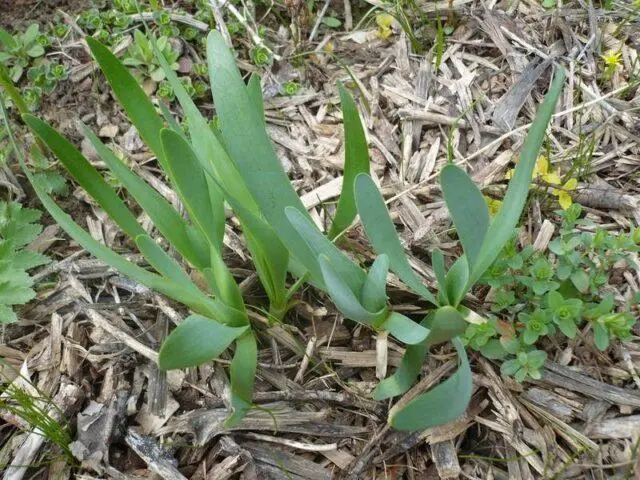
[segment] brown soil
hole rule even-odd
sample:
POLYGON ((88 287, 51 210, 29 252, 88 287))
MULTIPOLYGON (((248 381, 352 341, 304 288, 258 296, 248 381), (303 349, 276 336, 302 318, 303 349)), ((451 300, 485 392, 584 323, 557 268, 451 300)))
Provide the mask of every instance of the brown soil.
POLYGON ((11 30, 18 29, 33 22, 46 23, 51 20, 56 13, 61 10, 69 14, 74 14, 90 8, 99 6, 105 2, 86 0, 0 0, 0 11, 3 13, 0 16, 0 27, 11 30))

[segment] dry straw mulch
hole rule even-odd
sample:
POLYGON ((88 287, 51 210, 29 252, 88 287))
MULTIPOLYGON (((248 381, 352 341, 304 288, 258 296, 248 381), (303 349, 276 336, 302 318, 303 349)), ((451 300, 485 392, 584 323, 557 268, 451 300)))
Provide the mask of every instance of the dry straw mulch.
MULTIPOLYGON (((12 464, 3 478, 148 478, 152 473, 166 479, 313 479, 347 478, 592 479, 632 478, 640 432, 640 348, 636 342, 612 347, 606 355, 596 351, 588 332, 550 352, 542 380, 521 385, 499 375, 499 365, 473 354, 475 392, 466 415, 448 425, 414 433, 398 433, 386 426, 387 403, 376 403, 369 395, 379 376, 390 373, 399 363, 403 347, 388 339, 388 353, 377 353, 372 332, 344 320, 321 292, 305 289, 285 326, 269 326, 255 313, 261 344, 255 401, 258 406, 236 429, 225 430, 228 357, 182 372, 160 373, 155 365, 159 345, 171 325, 180 322, 188 312, 90 258, 53 226, 47 228, 36 246, 57 259, 36 276, 58 280, 21 313, 21 323, 7 327, 0 355, 58 405, 50 411, 74 425, 72 452, 83 463, 78 471, 56 456, 60 453, 35 433, 23 433, 6 427, 0 432, 2 464, 12 464)), ((314 31, 316 53, 305 60, 302 92, 291 98, 272 95, 279 84, 301 74, 285 60, 276 63, 264 78, 268 128, 278 153, 306 205, 321 225, 329 216, 342 181, 343 137, 335 80, 357 81, 363 120, 367 128, 373 169, 417 272, 432 283, 427 251, 437 246, 451 257, 460 253, 435 178, 448 153, 489 192, 498 196, 549 82, 555 61, 567 65, 568 81, 550 128, 551 161, 565 172, 582 155, 585 139, 593 143, 593 154, 576 196, 593 220, 610 230, 626 230, 640 219, 638 174, 640 129, 637 44, 640 28, 627 3, 606 12, 585 1, 546 11, 536 1, 492 2, 456 0, 422 7, 425 16, 454 15, 461 24, 446 41, 438 70, 434 68, 436 53, 412 54, 407 36, 397 29, 389 39, 378 39, 372 26, 345 34, 314 31), (601 53, 620 50, 623 64, 603 83, 601 53)), ((131 160, 132 167, 173 202, 177 200, 107 94, 85 118, 131 160)), ((105 244, 131 252, 131 262, 140 261, 103 213, 78 190, 72 200, 74 216, 105 244)), ((249 299, 259 306, 262 296, 235 223, 230 218, 227 230, 228 259, 249 299)), ((528 208, 524 240, 545 248, 553 208, 546 197, 535 197, 528 208)), ((406 396, 422 392, 449 375, 455 358, 446 347, 435 348, 424 366, 422 379, 406 396)), ((76 67, 72 77, 79 92, 106 86, 86 62, 76 67)), ((410 313, 419 313, 423 307, 392 277, 391 302, 410 313)), ((366 262, 373 256, 359 227, 346 235, 353 255, 366 262)), ((622 297, 638 290, 640 272, 629 270, 618 287, 622 297)), ((270 38, 282 58, 293 52, 292 41, 281 31, 270 38)), ((68 129, 74 113, 48 112, 68 129)), ((20 425, 21 420, 4 413, 4 422, 20 425)), ((469 303, 482 310, 482 298, 469 297, 469 303)), ((354 24, 346 7, 346 25, 354 24)))

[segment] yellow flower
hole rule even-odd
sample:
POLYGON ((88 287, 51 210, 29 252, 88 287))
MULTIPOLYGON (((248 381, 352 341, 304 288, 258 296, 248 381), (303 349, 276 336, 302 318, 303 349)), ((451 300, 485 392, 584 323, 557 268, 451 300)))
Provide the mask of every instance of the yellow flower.
POLYGON ((560 205, 563 210, 567 210, 572 204, 572 198, 570 192, 577 188, 577 179, 571 178, 559 189, 553 189, 552 193, 558 197, 558 201, 560 205))
POLYGON ((621 62, 621 57, 622 53, 620 52, 609 51, 606 55, 601 56, 607 68, 614 70, 618 66, 619 66, 621 62))
POLYGON ((503 204, 503 201, 491 198, 492 197, 485 196, 485 200, 487 204, 488 210, 491 217, 493 217, 498 214, 498 213, 501 209, 503 204))
MULTIPOLYGON (((550 170, 550 164, 547 156, 541 155, 536 161, 533 173, 533 181, 537 180, 542 181, 549 185, 560 186, 562 182, 559 174, 555 171, 550 170)), ((570 192, 577 188, 577 180, 573 178, 568 180, 565 184, 558 188, 552 188, 551 193, 558 197, 559 204, 565 211, 572 203, 572 198, 570 192)), ((499 207, 503 202, 487 198, 487 203, 489 207, 490 214, 494 216, 493 209, 497 208, 496 212, 499 211, 499 207), (491 202, 498 202, 498 207, 492 206, 491 202)), ((510 169, 505 176, 506 179, 511 179, 515 169, 510 169)), ((535 182, 531 187, 536 187, 535 182)))
POLYGON ((376 16, 376 22, 378 26, 378 30, 377 35, 381 38, 387 38, 392 35, 392 26, 394 18, 389 14, 385 13, 381 13, 376 16))

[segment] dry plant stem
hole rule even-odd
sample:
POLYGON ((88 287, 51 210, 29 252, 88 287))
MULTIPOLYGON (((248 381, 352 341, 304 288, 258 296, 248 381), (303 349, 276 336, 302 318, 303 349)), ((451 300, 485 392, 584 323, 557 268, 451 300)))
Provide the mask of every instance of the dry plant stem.
POLYGON ((156 364, 158 360, 158 353, 135 339, 112 324, 104 317, 96 311, 92 309, 87 309, 86 314, 92 321, 97 326, 103 329, 115 338, 133 350, 156 364))
POLYGON ((322 8, 317 17, 316 21, 312 30, 309 37, 309 43, 313 42, 322 21, 331 2, 331 0, 326 0, 322 8))
POLYGON ((174 465, 177 463, 166 451, 159 447, 152 437, 148 437, 140 434, 131 428, 129 428, 125 437, 125 441, 140 458, 146 463, 150 470, 166 480, 187 480, 174 465))
POLYGON ((335 443, 318 445, 295 441, 283 438, 275 437, 261 434, 251 433, 246 433, 242 435, 245 437, 263 441, 272 443, 276 443, 300 450, 312 452, 322 452, 336 450, 339 446, 335 443))

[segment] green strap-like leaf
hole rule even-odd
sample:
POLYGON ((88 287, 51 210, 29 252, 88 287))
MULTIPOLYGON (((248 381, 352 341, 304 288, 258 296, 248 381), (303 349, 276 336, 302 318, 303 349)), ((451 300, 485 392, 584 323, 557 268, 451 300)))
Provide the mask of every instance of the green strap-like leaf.
POLYGON ((235 61, 234 56, 218 32, 212 30, 208 36, 207 55, 213 95, 227 149, 232 159, 268 223, 273 227, 292 254, 309 270, 311 277, 318 285, 322 285, 322 276, 317 257, 286 217, 284 208, 293 207, 304 215, 308 215, 286 174, 280 161, 275 154, 273 147, 264 127, 264 121, 260 117, 250 98, 235 61))
POLYGON ((405 284, 432 304, 437 305, 437 301, 433 295, 424 285, 413 271, 409 264, 392 222, 389 216, 383 199, 371 177, 366 174, 359 174, 355 181, 355 192, 358 211, 367 236, 379 254, 386 254, 389 258, 391 268, 401 279, 405 284))
POLYGON ((463 247, 469 266, 469 270, 473 269, 489 226, 490 219, 487 204, 482 194, 468 174, 457 166, 450 164, 444 167, 440 174, 440 183, 444 199, 463 247))
POLYGON ((226 419, 225 426, 229 428, 238 424, 252 407, 253 390, 257 368, 257 346, 256 339, 252 331, 250 330, 236 340, 236 350, 230 368, 231 396, 231 406, 233 411, 230 417, 226 419))
POLYGON ((156 112, 155 108, 137 81, 125 66, 103 45, 88 35, 85 39, 94 57, 98 63, 119 102, 138 131, 141 137, 150 149, 157 157, 160 164, 164 166, 162 147, 160 139, 160 132, 164 125, 161 118, 156 112))
POLYGON ((216 296, 225 304, 240 312, 245 312, 245 307, 241 292, 230 271, 224 262, 221 252, 211 248, 211 268, 204 269, 204 274, 216 296))
MULTIPOLYGON (((323 254, 330 260, 332 267, 340 278, 354 295, 359 296, 363 285, 366 279, 366 274, 362 269, 349 260, 327 237, 323 235, 308 217, 295 208, 291 207, 287 207, 285 213, 291 225, 305 241, 313 254, 319 257, 323 254)), ((320 285, 324 285, 324 281, 322 276, 320 285)))
POLYGON ((70 142, 47 124, 39 119, 31 115, 25 115, 24 120, 29 127, 48 147, 52 151, 78 183, 85 189, 118 225, 123 231, 133 239, 146 233, 137 222, 136 218, 98 172, 70 142))
POLYGON ((193 222, 197 225, 208 240, 210 245, 217 250, 221 251, 225 225, 224 202, 221 192, 215 183, 207 182, 204 171, 199 161, 187 142, 178 133, 164 128, 160 134, 169 175, 183 202, 193 222))
MULTIPOLYGON (((407 346, 399 367, 391 376, 382 380, 376 387, 374 391, 374 398, 379 401, 403 394, 411 388, 415 383, 421 371, 428 349, 426 341, 419 344, 407 346)), ((431 314, 425 317, 420 325, 426 327, 431 314)))
POLYGON ((271 226, 263 220, 253 214, 230 195, 226 195, 227 200, 240 220, 248 248, 253 258, 254 265, 273 307, 280 309, 284 308, 286 300, 286 287, 287 269, 289 261, 289 254, 287 249, 271 226))
POLYGON ((456 372, 446 380, 430 390, 414 399, 401 409, 394 407, 389 411, 389 424, 398 431, 411 431, 422 430, 447 423, 461 416, 467 408, 470 400, 473 388, 472 379, 472 374, 464 347, 459 339, 454 339, 453 343, 457 351, 460 364, 456 372))
POLYGON ((447 294, 445 278, 446 278, 445 268, 444 257, 441 251, 437 248, 432 251, 431 257, 432 261, 432 267, 437 281, 439 286, 439 290, 438 294, 440 298, 439 299, 445 303, 443 304, 449 304, 448 294, 447 294))
POLYGON ((159 100, 158 105, 160 110, 165 121, 170 128, 177 133, 180 134, 183 139, 188 140, 186 135, 182 127, 180 126, 171 113, 167 105, 163 102, 159 100))
POLYGON ((329 238, 333 239, 343 231, 348 228, 355 217, 357 212, 354 193, 354 181, 357 175, 361 173, 369 174, 370 164, 367 142, 355 102, 343 85, 339 83, 339 88, 343 117, 345 140, 345 158, 342 191, 338 203, 335 216, 328 234, 329 238))
POLYGON ((445 287, 447 298, 451 306, 458 306, 461 301, 468 290, 470 283, 468 282, 469 274, 468 264, 464 255, 462 255, 456 260, 447 273, 445 279, 445 287))
POLYGON ((365 309, 374 312, 379 311, 384 308, 387 302, 386 288, 389 265, 388 255, 383 254, 378 256, 369 270, 360 295, 360 300, 365 309))
POLYGON ((540 107, 522 148, 519 160, 503 201, 503 205, 500 211, 493 220, 486 235, 482 247, 471 272, 468 284, 473 285, 493 262, 497 257, 505 244, 512 236, 526 202, 532 176, 540 148, 543 142, 546 130, 563 87, 565 76, 565 70, 561 67, 555 72, 555 77, 543 103, 540 107))
POLYGON ((186 288, 197 288, 190 278, 180 266, 148 235, 139 235, 135 240, 136 245, 145 258, 154 269, 164 277, 186 288))
POLYGON ((195 267, 201 269, 209 266, 208 249, 202 247, 205 245, 202 238, 191 238, 201 236, 198 231, 189 232, 194 229, 181 217, 167 200, 138 176, 126 165, 108 148, 98 138, 86 125, 82 125, 83 133, 90 141, 100 157, 112 173, 123 185, 147 214, 156 227, 169 242, 175 247, 177 251, 195 267))
POLYGON ((396 312, 392 312, 380 327, 382 329, 388 330, 396 339, 406 344, 411 345, 419 344, 429 337, 430 331, 426 328, 415 322, 407 317, 396 312))
POLYGON ((451 340, 456 337, 463 334, 468 325, 464 318, 454 307, 449 306, 445 306, 437 309, 433 315, 428 317, 426 325, 431 331, 427 339, 427 345, 431 346, 440 343, 451 340))
POLYGON ((256 73, 252 73, 247 84, 247 92, 251 100, 251 102, 256 110, 259 117, 265 122, 264 99, 262 89, 260 76, 256 73))
POLYGON ((195 314, 189 316, 175 329, 171 332, 162 345, 159 354, 159 369, 164 370, 181 369, 199 365, 215 358, 225 351, 234 340, 247 331, 248 326, 236 328, 225 326, 213 320, 195 314))
POLYGON ((218 301, 211 299, 197 289, 193 290, 140 268, 95 240, 66 214, 37 183, 31 173, 27 170, 26 165, 22 163, 23 168, 42 203, 57 223, 77 242, 91 254, 116 269, 129 278, 150 288, 160 292, 186 305, 194 311, 224 323, 230 321, 218 301))
POLYGON ((349 286, 337 272, 326 255, 320 255, 320 264, 326 288, 332 300, 341 312, 347 317, 358 322, 370 325, 375 326, 384 312, 370 312, 364 308, 354 293, 349 286))
POLYGON ((249 210, 255 214, 259 212, 257 205, 233 162, 223 146, 213 132, 179 79, 157 47, 155 40, 151 37, 157 60, 163 69, 167 80, 174 92, 182 108, 187 123, 193 149, 205 171, 234 196, 249 210))

